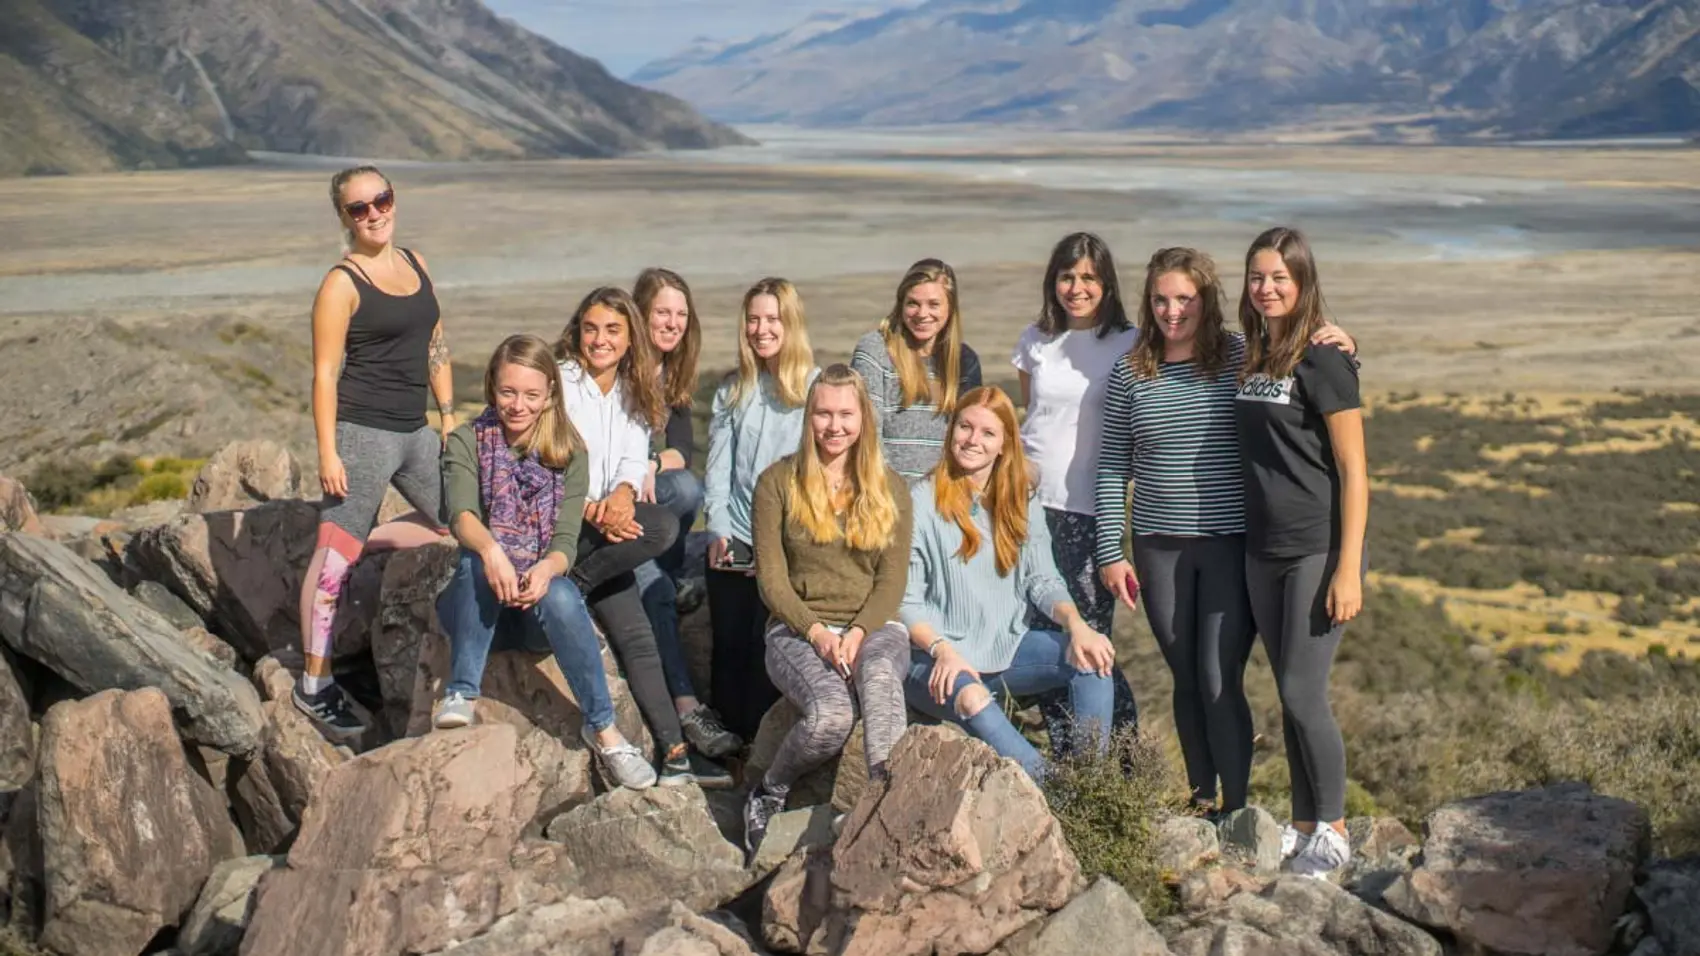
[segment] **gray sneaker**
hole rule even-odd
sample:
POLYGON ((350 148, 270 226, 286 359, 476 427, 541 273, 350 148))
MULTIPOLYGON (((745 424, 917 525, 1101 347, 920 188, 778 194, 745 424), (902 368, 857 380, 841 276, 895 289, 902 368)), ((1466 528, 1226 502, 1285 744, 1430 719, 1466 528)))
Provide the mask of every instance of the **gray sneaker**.
POLYGON ((434 720, 435 727, 439 729, 449 729, 462 728, 470 725, 475 722, 474 702, 457 691, 444 698, 434 720))
POLYGON ((744 743, 740 737, 725 727, 717 713, 708 706, 700 705, 678 719, 688 742, 703 756, 713 759, 723 759, 736 753, 743 747, 744 743))
POLYGON ((657 774, 640 749, 626 741, 606 749, 597 742, 594 732, 586 724, 581 730, 581 737, 596 758, 603 771, 604 777, 625 788, 637 790, 648 789, 657 783, 657 774))
POLYGON ((1333 827, 1319 823, 1317 830, 1289 863, 1289 871, 1295 874, 1320 879, 1327 879, 1329 875, 1345 866, 1350 860, 1351 852, 1348 842, 1333 827))

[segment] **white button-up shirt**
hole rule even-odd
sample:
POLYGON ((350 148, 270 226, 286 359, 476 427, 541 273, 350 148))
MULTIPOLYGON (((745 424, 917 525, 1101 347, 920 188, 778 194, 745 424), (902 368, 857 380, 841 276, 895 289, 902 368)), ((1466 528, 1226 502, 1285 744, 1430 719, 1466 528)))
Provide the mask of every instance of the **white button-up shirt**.
POLYGON ((573 360, 560 362, 563 395, 569 417, 586 444, 588 455, 588 500, 602 500, 622 484, 630 485, 634 492, 641 492, 647 475, 650 440, 650 426, 629 414, 620 380, 605 395, 591 375, 573 360))

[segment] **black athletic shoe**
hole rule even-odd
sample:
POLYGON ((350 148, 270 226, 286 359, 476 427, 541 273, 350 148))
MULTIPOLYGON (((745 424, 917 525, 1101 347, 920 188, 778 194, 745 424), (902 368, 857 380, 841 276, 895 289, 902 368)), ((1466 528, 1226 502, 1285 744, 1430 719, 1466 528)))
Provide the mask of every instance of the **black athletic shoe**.
POLYGON ((353 712, 350 700, 340 686, 334 683, 328 685, 315 694, 305 694, 298 681, 292 692, 292 699, 295 707, 319 725, 324 732, 334 737, 343 738, 356 736, 366 731, 367 727, 353 712))
POLYGON ((688 750, 683 754, 666 760, 662 765, 657 783, 662 787, 681 786, 693 783, 704 789, 727 789, 734 786, 734 780, 726 769, 694 752, 688 750))
POLYGON ((749 793, 744 809, 745 835, 745 846, 749 860, 753 860, 772 818, 784 810, 788 794, 783 793, 777 794, 771 793, 758 783, 749 793))
POLYGON ((744 745, 742 739, 726 728, 718 713, 705 705, 701 705, 679 718, 682 730, 688 742, 705 756, 714 759, 723 759, 737 753, 744 745))

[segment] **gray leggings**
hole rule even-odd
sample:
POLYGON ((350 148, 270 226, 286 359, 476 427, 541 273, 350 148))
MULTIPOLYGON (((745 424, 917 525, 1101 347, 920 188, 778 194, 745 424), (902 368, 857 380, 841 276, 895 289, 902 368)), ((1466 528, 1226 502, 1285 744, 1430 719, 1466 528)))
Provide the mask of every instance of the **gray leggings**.
POLYGON ((773 683, 803 715, 784 738, 762 782, 769 791, 786 790, 798 777, 842 751, 851 734, 859 700, 864 729, 866 759, 870 775, 880 770, 908 723, 903 683, 909 664, 909 637, 901 626, 890 622, 865 636, 853 674, 855 689, 823 660, 806 640, 776 621, 765 634, 767 672, 773 683))
POLYGON ((1294 558, 1266 558, 1247 553, 1245 565, 1247 585, 1257 629, 1262 634, 1276 680, 1283 711, 1283 733, 1291 782, 1292 820, 1328 823, 1343 818, 1346 780, 1344 743, 1329 702, 1329 672, 1345 626, 1332 623, 1326 608, 1327 590, 1339 558, 1337 551, 1294 558))
POLYGON ((1133 538, 1133 556, 1145 614, 1174 679, 1173 712, 1193 799, 1213 803, 1220 776, 1223 810, 1238 810, 1246 805, 1253 749, 1253 722, 1242 682, 1254 634, 1246 591, 1244 538, 1241 534, 1200 537, 1138 535, 1133 538))
POLYGON ((374 526, 388 486, 392 484, 434 527, 439 526, 442 492, 440 461, 442 441, 437 432, 427 426, 405 434, 339 421, 335 428, 336 449, 347 475, 348 496, 323 500, 320 521, 334 524, 363 543, 374 526))

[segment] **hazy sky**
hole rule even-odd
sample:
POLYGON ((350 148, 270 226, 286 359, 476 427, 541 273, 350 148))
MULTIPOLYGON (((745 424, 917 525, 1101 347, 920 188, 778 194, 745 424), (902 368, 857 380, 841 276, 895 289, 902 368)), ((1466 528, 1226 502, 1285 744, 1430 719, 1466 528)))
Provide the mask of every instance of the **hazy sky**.
POLYGON ((492 10, 577 52, 597 58, 615 74, 623 77, 646 62, 677 51, 699 35, 731 40, 790 27, 814 11, 826 9, 854 9, 898 5, 890 0, 484 0, 492 10))

